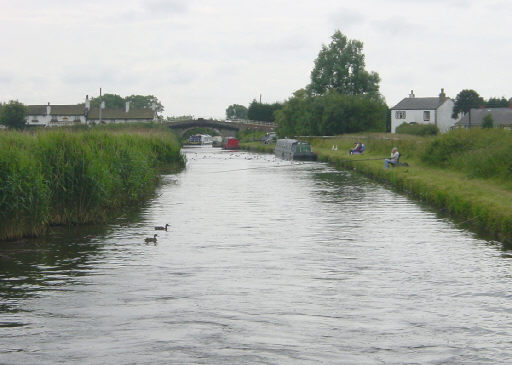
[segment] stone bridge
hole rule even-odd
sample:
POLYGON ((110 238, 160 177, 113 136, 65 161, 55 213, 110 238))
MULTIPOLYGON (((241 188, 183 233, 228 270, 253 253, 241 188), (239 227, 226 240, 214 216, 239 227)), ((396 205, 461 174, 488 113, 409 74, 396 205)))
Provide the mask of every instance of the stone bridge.
POLYGON ((171 122, 164 123, 170 128, 177 132, 181 137, 189 130, 195 128, 208 128, 214 130, 223 137, 235 137, 238 131, 248 129, 259 130, 267 132, 274 131, 277 126, 275 123, 261 122, 245 120, 226 121, 222 121, 198 118, 198 119, 187 120, 183 121, 171 122))

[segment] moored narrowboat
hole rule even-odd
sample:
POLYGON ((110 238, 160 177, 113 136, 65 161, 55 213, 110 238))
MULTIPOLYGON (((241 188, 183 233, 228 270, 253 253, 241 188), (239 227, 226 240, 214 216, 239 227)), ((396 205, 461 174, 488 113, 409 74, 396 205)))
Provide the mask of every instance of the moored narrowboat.
POLYGON ((276 143, 275 154, 276 157, 287 160, 315 161, 317 157, 312 151, 311 146, 309 143, 301 141, 294 139, 278 139, 276 143))
POLYGON ((229 150, 236 150, 240 148, 238 139, 234 137, 226 137, 224 140, 223 144, 223 148, 229 150))

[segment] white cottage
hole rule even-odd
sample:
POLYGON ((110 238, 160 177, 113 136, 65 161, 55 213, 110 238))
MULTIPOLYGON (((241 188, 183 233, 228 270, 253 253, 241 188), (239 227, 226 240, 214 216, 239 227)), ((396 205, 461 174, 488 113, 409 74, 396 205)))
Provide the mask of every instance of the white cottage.
POLYGON ((87 119, 88 123, 92 123, 96 124, 100 123, 104 124, 119 123, 127 123, 148 122, 157 121, 157 114, 155 110, 147 108, 139 109, 130 109, 130 103, 126 101, 125 109, 101 109, 101 119, 100 116, 100 110, 97 108, 93 108, 88 111, 87 119))
POLYGON ((86 124, 86 111, 83 105, 51 105, 49 103, 46 105, 28 105, 27 124, 30 126, 65 126, 81 124, 86 124))
POLYGON ((395 133, 397 127, 404 123, 429 124, 435 124, 441 132, 449 131, 452 126, 457 122, 458 118, 452 118, 454 103, 452 99, 446 97, 443 88, 438 97, 416 97, 411 89, 410 95, 391 108, 391 132, 395 133))

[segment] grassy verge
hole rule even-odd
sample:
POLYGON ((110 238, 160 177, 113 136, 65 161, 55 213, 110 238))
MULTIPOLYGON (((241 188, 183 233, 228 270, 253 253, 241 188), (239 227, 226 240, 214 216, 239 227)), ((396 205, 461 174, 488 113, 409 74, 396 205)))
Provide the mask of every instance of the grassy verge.
POLYGON ((506 131, 495 131, 502 134, 497 138, 507 138, 503 142, 505 147, 498 147, 494 159, 487 154, 483 157, 479 146, 485 146, 490 136, 483 131, 471 132, 460 132, 439 137, 421 137, 374 134, 364 135, 348 135, 335 138, 312 138, 311 143, 320 160, 331 162, 340 168, 353 169, 376 180, 387 183, 419 200, 427 202, 463 222, 467 226, 476 231, 508 245, 512 245, 512 189, 509 176, 511 154, 507 152, 512 144, 506 131), (449 157, 449 161, 441 162, 449 155, 448 151, 436 157, 432 148, 443 144, 443 140, 453 138, 467 143, 457 144, 458 152, 449 157), (407 162, 410 167, 399 167, 391 169, 383 169, 383 159, 389 156, 391 148, 397 146, 401 154, 401 162, 407 162), (356 139, 366 144, 366 152, 362 155, 349 155, 348 152, 356 139), (489 159, 493 160, 494 170, 489 170, 489 159), (332 150, 333 145, 338 147, 337 151, 332 150), (497 162, 501 157, 503 164, 497 162), (487 171, 479 174, 480 169, 487 171), (468 147, 469 142, 473 143, 468 147))
POLYGON ((40 235, 49 225, 95 223, 102 222, 114 215, 124 206, 136 203, 150 194, 158 182, 161 168, 179 168, 184 166, 184 159, 180 152, 181 147, 176 136, 165 129, 155 128, 101 128, 89 130, 77 129, 42 130, 30 133, 0 132, 0 240, 40 235))

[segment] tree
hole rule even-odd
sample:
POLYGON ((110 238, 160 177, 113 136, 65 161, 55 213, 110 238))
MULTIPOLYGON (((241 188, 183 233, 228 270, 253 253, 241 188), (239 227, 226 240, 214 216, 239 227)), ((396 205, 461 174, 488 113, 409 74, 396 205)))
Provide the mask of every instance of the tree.
POLYGON ((485 129, 489 129, 494 127, 494 121, 491 113, 488 113, 483 119, 481 124, 481 128, 485 129))
POLYGON ((152 109, 154 104, 155 110, 159 113, 163 112, 164 108, 158 98, 152 95, 132 95, 124 98, 125 102, 130 102, 130 108, 137 109, 141 109, 148 108, 152 109))
POLYGON ((499 98, 495 98, 491 97, 485 104, 485 107, 489 108, 508 107, 509 107, 509 101, 503 97, 499 98))
POLYGON ((341 94, 357 95, 362 94, 378 95, 380 78, 376 72, 369 72, 365 70, 364 54, 362 53, 363 43, 357 40, 350 40, 338 30, 333 34, 331 43, 327 46, 323 45, 321 50, 315 61, 315 66, 311 73, 311 82, 307 88, 309 93, 313 95, 322 95, 332 88, 341 94))
POLYGON ((275 119, 274 112, 281 109, 283 105, 279 103, 270 104, 260 103, 255 100, 253 100, 249 106, 248 111, 248 119, 258 121, 274 122, 275 119))
MULTIPOLYGON (((125 103, 124 99, 120 96, 116 94, 107 94, 109 93, 102 95, 101 99, 105 104, 105 108, 114 109, 124 109, 125 105, 125 103)), ((90 101, 91 107, 96 108, 98 108, 100 104, 100 97, 93 97, 90 101)))
POLYGON ((28 112, 27 107, 23 104, 17 101, 11 100, 6 104, 2 105, 0 111, 0 123, 1 123, 11 128, 18 129, 23 129, 26 125, 26 119, 28 112))
POLYGON ((247 119, 248 115, 248 110, 245 106, 237 104, 234 104, 229 106, 226 110, 226 118, 229 119, 247 119))
POLYGON ((457 117, 459 113, 467 113, 470 109, 475 108, 479 108, 484 105, 484 100, 475 90, 469 89, 464 89, 456 96, 455 100, 455 104, 453 110, 452 117, 455 118, 457 117))

